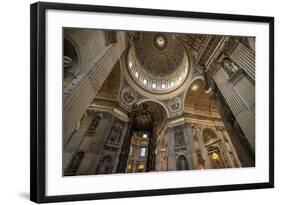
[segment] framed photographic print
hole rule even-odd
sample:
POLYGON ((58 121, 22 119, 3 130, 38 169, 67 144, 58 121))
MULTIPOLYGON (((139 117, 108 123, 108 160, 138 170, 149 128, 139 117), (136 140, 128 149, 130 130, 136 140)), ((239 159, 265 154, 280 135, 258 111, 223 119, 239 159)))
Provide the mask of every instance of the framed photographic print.
POLYGON ((31 200, 38 203, 80 200, 101 199, 234 190, 269 188, 274 188, 274 17, 269 17, 133 8, 39 2, 31 5, 31 178, 31 200))

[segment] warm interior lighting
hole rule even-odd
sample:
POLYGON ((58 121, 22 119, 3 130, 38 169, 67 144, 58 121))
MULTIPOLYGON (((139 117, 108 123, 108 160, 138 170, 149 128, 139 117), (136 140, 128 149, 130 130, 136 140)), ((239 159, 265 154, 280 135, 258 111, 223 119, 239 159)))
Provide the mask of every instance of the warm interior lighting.
POLYGON ((212 160, 219 160, 219 157, 217 153, 215 152, 213 152, 211 156, 212 160))
POLYGON ((140 164, 138 167, 138 169, 144 169, 145 168, 143 164, 140 164))
POLYGON ((144 157, 146 152, 146 148, 141 148, 140 152, 140 156, 143 157, 144 157))
POLYGON ((163 47, 165 44, 166 43, 164 37, 162 36, 158 36, 156 39, 156 41, 159 47, 163 47))
POLYGON ((195 85, 193 85, 191 89, 193 90, 191 91, 197 91, 199 87, 196 83, 195 85))

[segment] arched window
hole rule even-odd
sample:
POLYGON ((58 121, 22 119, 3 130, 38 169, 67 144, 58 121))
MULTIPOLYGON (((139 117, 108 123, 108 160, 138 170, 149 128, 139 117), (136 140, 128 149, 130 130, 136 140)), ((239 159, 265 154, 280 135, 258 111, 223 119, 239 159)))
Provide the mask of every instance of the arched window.
POLYGON ((64 175, 69 176, 71 176, 75 175, 79 167, 84 156, 84 152, 82 151, 80 151, 76 153, 74 157, 73 157, 71 162, 67 169, 68 170, 66 170, 64 175))
POLYGON ((177 165, 176 163, 177 170, 187 170, 189 169, 187 161, 185 156, 184 155, 180 155, 177 160, 177 165))
POLYGON ((98 173, 96 174, 107 174, 112 173, 112 157, 107 155, 108 156, 104 156, 101 161, 99 165, 98 173))

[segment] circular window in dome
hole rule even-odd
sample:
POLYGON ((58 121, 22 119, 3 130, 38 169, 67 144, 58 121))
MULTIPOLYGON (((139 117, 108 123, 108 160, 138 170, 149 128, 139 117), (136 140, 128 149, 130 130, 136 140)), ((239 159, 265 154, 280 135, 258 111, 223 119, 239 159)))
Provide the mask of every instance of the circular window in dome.
POLYGON ((167 40, 165 36, 161 34, 157 35, 155 35, 154 41, 154 45, 157 49, 162 50, 166 48, 167 44, 167 40))

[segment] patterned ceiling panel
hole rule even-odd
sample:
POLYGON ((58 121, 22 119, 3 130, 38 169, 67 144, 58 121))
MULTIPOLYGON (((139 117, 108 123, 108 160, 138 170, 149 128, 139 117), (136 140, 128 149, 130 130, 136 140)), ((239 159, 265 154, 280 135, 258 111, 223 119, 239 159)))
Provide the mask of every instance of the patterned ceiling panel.
POLYGON ((155 76, 165 77, 174 73, 180 66, 184 56, 184 48, 180 42, 175 36, 174 34, 150 33, 143 32, 138 35, 141 35, 134 43, 135 54, 137 59, 140 64, 145 70, 148 73, 155 76))
POLYGON ((215 103, 211 96, 204 88, 204 81, 202 80, 195 80, 191 85, 187 92, 185 99, 185 104, 184 111, 190 113, 195 114, 199 114, 209 116, 214 116, 218 117, 219 116, 217 108, 215 103))

